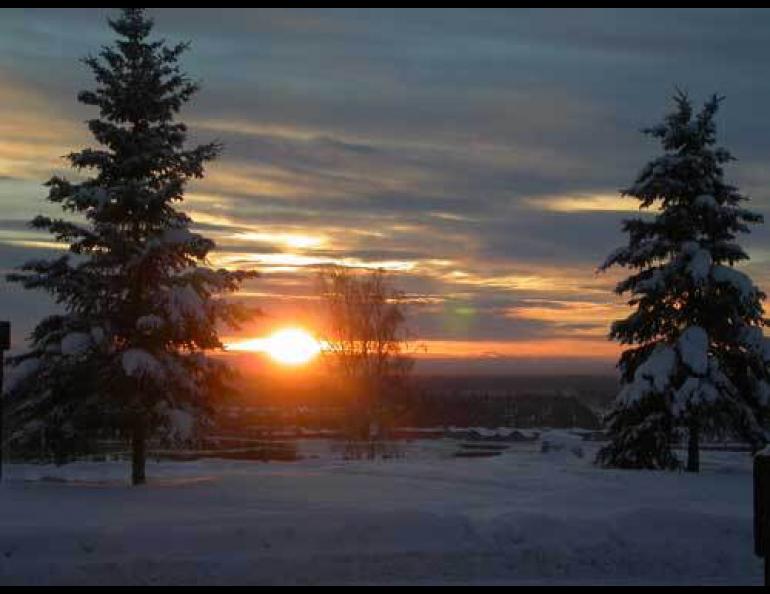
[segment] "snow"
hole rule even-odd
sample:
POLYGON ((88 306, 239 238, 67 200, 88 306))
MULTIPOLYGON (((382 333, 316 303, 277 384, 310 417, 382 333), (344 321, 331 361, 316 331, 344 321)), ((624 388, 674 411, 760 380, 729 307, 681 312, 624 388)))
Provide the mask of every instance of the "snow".
POLYGON ((678 340, 677 345, 678 350, 683 363, 695 374, 699 376, 705 375, 708 369, 708 353, 709 339, 705 330, 698 326, 691 326, 682 332, 678 340))
POLYGON ((319 456, 292 463, 258 463, 241 461, 151 462, 148 466, 149 485, 139 488, 126 487, 127 463, 79 463, 67 466, 10 465, 0 489, 0 582, 4 584, 201 584, 595 584, 762 584, 762 562, 753 554, 751 458, 747 453, 704 451, 702 474, 606 470, 591 465, 592 451, 582 458, 539 453, 540 444, 515 444, 495 458, 451 458, 456 440, 420 440, 407 447, 404 457, 390 460, 346 462, 328 453, 321 440, 301 443, 301 450, 319 456))
POLYGON ((707 194, 703 194, 696 197, 695 201, 695 205, 699 207, 704 209, 713 210, 717 209, 718 205, 713 195, 707 194))
POLYGON ((720 394, 716 386, 709 379, 694 377, 688 377, 679 389, 674 394, 672 411, 675 416, 682 416, 686 414, 689 408, 693 407, 697 408, 702 406, 715 404, 720 398, 720 394))
POLYGON ((709 251, 704 249, 697 249, 692 255, 687 268, 688 273, 696 284, 702 284, 707 280, 712 264, 712 257, 709 251))
POLYGON ((78 356, 84 354, 92 345, 92 340, 90 334, 82 332, 73 332, 64 336, 61 342, 61 353, 66 356, 78 356))
POLYGON ((640 293, 652 293, 659 290, 665 286, 665 280, 663 272, 661 269, 653 269, 649 277, 638 282, 635 288, 636 291, 640 293))
POLYGON ((684 241, 681 245, 681 252, 689 256, 693 256, 700 248, 700 244, 696 241, 684 241))
POLYGON ((765 407, 770 406, 770 386, 767 381, 761 380, 756 383, 754 389, 754 393, 758 401, 761 405, 765 407))
POLYGON ((620 247, 613 250, 607 257, 603 263, 599 266, 599 270, 605 270, 620 260, 625 259, 628 255, 628 247, 620 247))
POLYGON ((143 332, 152 332, 164 326, 164 320, 160 317, 153 314, 138 317, 136 324, 137 329, 143 332))
POLYGON ((696 377, 688 377, 679 389, 675 392, 672 405, 672 411, 675 416, 681 416, 685 414, 689 405, 693 402, 700 388, 701 383, 701 379, 696 377))
POLYGON ((13 366, 9 366, 6 370, 3 385, 3 393, 10 393, 20 383, 35 373, 40 369, 41 363, 39 359, 35 357, 30 357, 25 359, 13 366))
POLYGON ((676 370, 677 358, 676 351, 670 347, 661 343, 656 346, 645 361, 639 365, 634 374, 633 381, 624 385, 617 397, 618 402, 625 406, 633 406, 650 394, 663 392, 670 386, 672 373, 676 370))
POLYGON ((148 249, 155 249, 162 246, 169 246, 187 244, 195 239, 200 238, 200 235, 192 233, 187 227, 170 227, 165 229, 147 242, 148 249))
POLYGON ((163 376, 163 368, 156 358, 146 351, 136 348, 132 348, 123 352, 121 359, 124 371, 128 376, 138 378, 148 377, 153 378, 158 378, 163 376))
POLYGON ((510 427, 498 427, 494 428, 482 427, 462 427, 450 426, 447 428, 442 427, 424 428, 415 428, 407 427, 400 430, 415 433, 423 432, 432 433, 438 432, 455 437, 494 439, 505 441, 512 438, 529 439, 533 439, 538 435, 532 431, 519 429, 510 427))
POLYGON ((174 323, 180 323, 187 319, 200 320, 204 320, 206 316, 204 304, 201 298, 192 286, 188 285, 176 286, 169 291, 168 298, 168 311, 170 320, 174 323))
POLYGON ((686 258, 687 263, 686 267, 686 271, 697 285, 704 283, 708 278, 713 262, 710 251, 701 247, 697 241, 687 241, 682 243, 681 248, 681 252, 686 258))
POLYGON ((97 345, 101 345, 105 339, 105 334, 104 329, 98 326, 95 326, 90 329, 91 340, 97 345))
POLYGON ((195 418, 193 414, 185 410, 176 408, 169 410, 166 414, 169 424, 167 437, 175 442, 183 443, 191 439, 194 435, 195 423, 195 418))
POLYGON ((761 328, 757 326, 746 326, 741 330, 740 340, 747 348, 755 354, 760 356, 765 363, 770 362, 770 339, 764 336, 761 328))
POLYGON ((566 454, 582 458, 584 455, 583 441, 582 437, 571 432, 558 430, 544 432, 540 437, 541 443, 541 452, 547 454, 566 454))
POLYGON ((175 227, 171 228, 165 229, 161 237, 161 241, 164 243, 177 244, 187 243, 195 238, 199 238, 200 236, 191 232, 187 227, 175 227))
POLYGON ((109 203, 110 197, 108 192, 104 187, 98 186, 91 186, 81 185, 74 194, 74 198, 77 200, 83 200, 92 203, 97 208, 102 208, 109 203))
POLYGON ((646 396, 651 393, 651 387, 649 381, 643 378, 636 379, 635 377, 635 381, 625 384, 619 393, 617 399, 618 402, 624 406, 632 406, 638 403, 646 396))
POLYGON ((757 290, 750 278, 745 274, 731 267, 725 266, 717 265, 712 268, 712 277, 716 282, 728 284, 732 285, 738 293, 743 301, 749 301, 755 297, 757 290))
POLYGON ((648 358, 638 367, 635 373, 635 382, 643 379, 648 381, 656 392, 661 392, 665 390, 670 383, 671 375, 676 367, 676 355, 673 349, 663 344, 658 344, 648 358))

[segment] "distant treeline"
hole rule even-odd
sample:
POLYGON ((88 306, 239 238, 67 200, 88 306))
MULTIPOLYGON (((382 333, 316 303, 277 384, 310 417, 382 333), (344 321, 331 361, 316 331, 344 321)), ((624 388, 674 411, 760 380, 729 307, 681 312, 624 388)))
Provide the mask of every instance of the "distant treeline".
MULTIPOLYGON (((600 426, 602 414, 615 391, 615 382, 606 378, 549 378, 455 377, 417 377, 408 388, 393 394, 387 417, 392 427, 471 427, 576 427, 595 429, 600 426)), ((344 399, 330 386, 315 385, 314 389, 304 386, 274 385, 268 390, 245 391, 240 399, 222 410, 217 423, 220 429, 232 434, 247 433, 297 428, 338 431, 342 428, 348 408, 344 399)))
POLYGON ((428 427, 445 426, 467 427, 471 426, 490 427, 579 427, 589 429, 599 429, 601 422, 600 415, 574 395, 507 394, 501 395, 482 393, 452 393, 421 392, 411 395, 401 408, 396 418, 400 426, 428 427))

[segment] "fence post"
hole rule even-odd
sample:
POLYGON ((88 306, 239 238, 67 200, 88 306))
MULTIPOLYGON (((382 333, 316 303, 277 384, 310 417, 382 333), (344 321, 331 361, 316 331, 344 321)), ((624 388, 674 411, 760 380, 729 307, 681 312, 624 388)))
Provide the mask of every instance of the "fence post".
POLYGON ((770 586, 770 460, 770 448, 765 448, 754 456, 753 476, 754 490, 754 542, 756 555, 764 559, 764 586, 770 586))

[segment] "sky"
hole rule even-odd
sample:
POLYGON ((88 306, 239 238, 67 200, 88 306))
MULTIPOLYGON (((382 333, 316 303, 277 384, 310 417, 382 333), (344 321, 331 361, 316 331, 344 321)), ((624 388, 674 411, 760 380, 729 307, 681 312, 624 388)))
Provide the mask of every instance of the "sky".
MULTIPOLYGON (((610 321, 627 315, 628 307, 611 291, 623 271, 597 274, 595 269, 622 240, 620 221, 635 211, 636 201, 618 196, 659 148, 639 130, 658 121, 669 108, 676 88, 685 89, 699 103, 715 92, 727 96, 719 117, 721 140, 740 159, 728 169, 728 178, 751 196, 754 210, 770 211, 770 51, 770 12, 761 10, 306 9, 151 9, 159 37, 192 42, 182 64, 203 87, 181 114, 196 141, 220 140, 226 148, 201 181, 192 184, 184 207, 202 232, 218 242, 213 264, 259 270, 263 275, 246 286, 240 297, 259 304, 266 314, 227 339, 258 337, 289 322, 312 327, 319 310, 314 300, 314 267, 325 262, 385 268, 410 298, 409 323, 421 346, 421 369, 476 373, 610 373, 620 348, 606 339, 610 321)), ((32 232, 25 223, 36 214, 57 212, 45 203, 42 183, 53 174, 72 175, 60 155, 92 144, 83 123, 94 112, 74 100, 78 91, 92 86, 90 71, 78 60, 111 41, 107 9, 0 9, 0 270, 5 272, 27 260, 55 253, 47 237, 32 232)), ((1 282, 0 311, 12 322, 17 345, 52 305, 47 298, 1 282)), ((770 290, 770 232, 758 227, 744 242, 752 258, 747 270, 761 287, 770 290)))

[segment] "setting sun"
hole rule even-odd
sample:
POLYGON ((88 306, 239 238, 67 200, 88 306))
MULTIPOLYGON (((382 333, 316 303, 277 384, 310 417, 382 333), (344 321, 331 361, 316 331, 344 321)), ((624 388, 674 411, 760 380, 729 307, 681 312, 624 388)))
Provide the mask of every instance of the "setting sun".
POLYGON ((301 329, 295 328, 291 328, 276 332, 266 339, 265 352, 274 360, 280 363, 288 365, 297 365, 309 362, 312 359, 320 352, 320 346, 317 340, 307 332, 301 329))
POLYGON ((307 363, 317 356, 321 349, 319 341, 308 332, 300 328, 286 328, 275 332, 269 336, 262 338, 251 339, 228 345, 229 349, 235 351, 249 351, 266 353, 272 360, 285 365, 298 365, 307 363))

